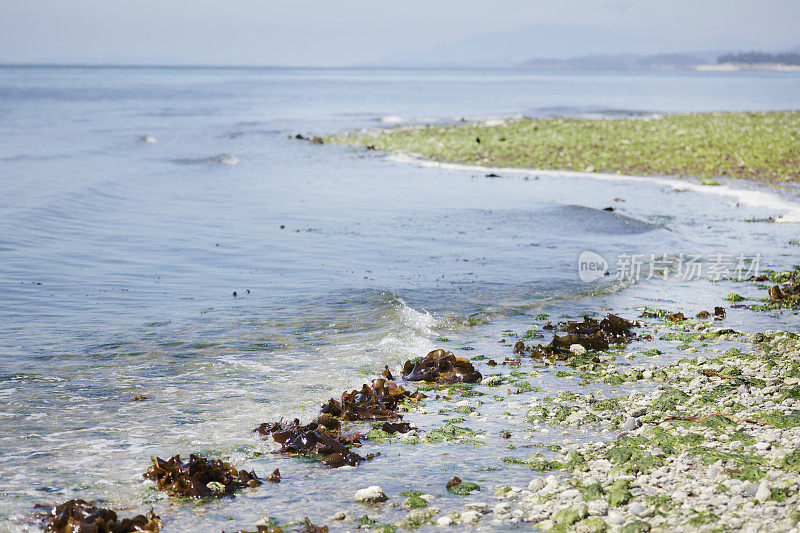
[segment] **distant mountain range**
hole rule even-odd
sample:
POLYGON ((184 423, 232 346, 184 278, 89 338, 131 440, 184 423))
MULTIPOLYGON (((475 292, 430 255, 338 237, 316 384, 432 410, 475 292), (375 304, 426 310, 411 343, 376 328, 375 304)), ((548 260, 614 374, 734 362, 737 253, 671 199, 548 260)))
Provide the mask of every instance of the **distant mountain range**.
POLYGON ((700 63, 715 63, 719 55, 744 50, 760 49, 770 52, 785 51, 797 43, 778 46, 733 36, 693 40, 630 36, 606 30, 581 27, 538 25, 510 31, 499 32, 437 45, 429 49, 412 51, 400 51, 390 54, 367 66, 406 67, 479 67, 582 68, 645 69, 683 68, 700 63))

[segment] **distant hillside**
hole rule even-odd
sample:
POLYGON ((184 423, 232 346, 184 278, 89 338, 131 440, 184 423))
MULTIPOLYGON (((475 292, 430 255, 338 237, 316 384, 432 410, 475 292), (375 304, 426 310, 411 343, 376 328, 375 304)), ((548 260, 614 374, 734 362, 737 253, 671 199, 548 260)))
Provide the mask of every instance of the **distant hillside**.
POLYGON ((800 66, 800 53, 793 51, 773 54, 762 52, 751 51, 741 53, 720 55, 717 60, 717 64, 725 64, 729 63, 738 64, 771 64, 794 65, 800 66))
POLYGON ((704 63, 714 63, 719 54, 732 50, 747 48, 769 49, 769 46, 740 37, 722 37, 694 40, 653 36, 635 36, 602 29, 573 26, 558 26, 541 24, 512 30, 503 31, 441 43, 429 48, 413 50, 406 49, 387 54, 379 60, 366 66, 427 67, 455 66, 468 67, 515 67, 523 64, 533 57, 553 59, 537 60, 553 64, 563 61, 568 64, 576 58, 591 58, 599 60, 596 56, 604 56, 603 61, 608 61, 626 68, 643 68, 629 65, 629 60, 635 64, 637 59, 646 59, 645 64, 650 64, 652 68, 673 68, 672 65, 682 65, 687 59, 678 58, 664 52, 673 52, 677 55, 698 55, 698 51, 715 51, 707 58, 705 52, 699 53, 704 63))
POLYGON ((580 56, 563 59, 544 59, 540 58, 527 60, 522 66, 526 68, 559 69, 591 69, 614 70, 660 70, 683 69, 696 65, 711 62, 718 54, 714 52, 698 52, 690 54, 679 53, 659 54, 644 56, 632 54, 602 55, 594 55, 580 56))

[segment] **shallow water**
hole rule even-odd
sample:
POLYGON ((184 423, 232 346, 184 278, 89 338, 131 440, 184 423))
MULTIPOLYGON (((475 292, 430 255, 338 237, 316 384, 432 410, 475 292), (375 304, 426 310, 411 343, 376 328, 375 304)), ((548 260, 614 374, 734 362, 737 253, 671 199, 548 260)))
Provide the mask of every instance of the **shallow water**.
MULTIPOLYGON (((295 459, 274 456, 250 431, 262 421, 313 414, 323 400, 359 385, 387 363, 394 367, 441 345, 464 355, 482 353, 501 360, 510 348, 498 342, 505 330, 524 331, 542 311, 557 319, 609 307, 634 317, 637 308, 657 300, 704 309, 732 290, 724 283, 647 281, 630 288, 607 281, 586 285, 576 275, 578 253, 592 249, 611 259, 618 254, 762 253, 765 266, 791 266, 797 257, 795 224, 746 223, 745 219, 781 215, 780 207, 735 205, 732 198, 645 181, 606 181, 580 176, 518 174, 492 179, 474 170, 417 167, 345 147, 311 145, 288 138, 298 132, 317 134, 393 122, 531 115, 800 108, 800 76, 790 73, 582 73, 187 69, 0 68, 0 414, 0 519, 17 528, 37 503, 52 504, 74 497, 109 500, 116 507, 142 510, 154 502, 158 515, 186 529, 251 527, 262 514, 290 521, 309 515, 316 524, 351 501, 354 489, 376 482, 392 493, 414 488, 440 493, 444 482, 457 473, 490 487, 497 482, 524 484, 533 474, 517 464, 489 473, 479 466, 502 451, 491 438, 484 447, 368 445, 383 456, 354 470, 329 471, 295 459), (139 483, 151 454, 211 453, 263 474, 279 466, 286 481, 228 500, 198 505, 159 499, 139 483), (221 153, 238 157, 237 166, 214 161, 221 153), (391 454, 401 454, 401 477, 391 454), (130 402, 137 393, 151 398, 145 402, 130 402)), ((781 322, 733 311, 728 320, 742 328, 775 327, 781 322)), ((443 423, 434 401, 426 414, 408 415, 423 430, 443 423)), ((505 425, 498 408, 476 427, 492 435, 505 425)), ((539 387, 549 392, 565 384, 542 370, 539 387)), ((546 445, 564 437, 554 432, 531 438, 546 445)))

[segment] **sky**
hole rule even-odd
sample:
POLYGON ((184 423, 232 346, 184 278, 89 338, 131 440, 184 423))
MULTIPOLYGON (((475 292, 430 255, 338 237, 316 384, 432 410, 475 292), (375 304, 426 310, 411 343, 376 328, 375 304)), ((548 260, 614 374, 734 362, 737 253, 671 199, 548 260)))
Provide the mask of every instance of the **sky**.
POLYGON ((342 0, 123 0, 0 0, 0 62, 113 63, 225 65, 280 65, 333 66, 375 63, 387 57, 399 57, 406 51, 418 53, 439 45, 480 36, 545 25, 579 27, 613 32, 637 38, 657 38, 685 49, 688 43, 703 47, 718 43, 742 43, 743 50, 753 47, 772 49, 800 46, 800 0, 555 0, 380 0, 364 1, 342 0))

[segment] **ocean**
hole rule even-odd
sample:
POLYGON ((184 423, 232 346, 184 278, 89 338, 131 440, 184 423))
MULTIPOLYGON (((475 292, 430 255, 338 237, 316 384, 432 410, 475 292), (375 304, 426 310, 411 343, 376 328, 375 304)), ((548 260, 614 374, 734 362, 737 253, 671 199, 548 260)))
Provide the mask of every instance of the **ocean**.
MULTIPOLYGON (((672 112, 800 109, 800 75, 780 72, 548 72, 525 70, 381 70, 202 68, 0 67, 0 529, 27 529, 35 504, 50 505, 72 498, 100 501, 131 513, 153 508, 179 531, 250 527, 264 514, 288 522, 309 515, 321 520, 352 499, 354 489, 374 483, 401 491, 490 458, 491 446, 466 456, 432 459, 426 450, 401 449, 405 458, 376 460, 353 470, 326 470, 314 464, 268 453, 271 447, 251 432, 262 421, 311 416, 324 400, 437 347, 502 359, 508 349, 497 342, 504 332, 526 330, 537 315, 573 316, 611 306, 625 316, 652 299, 700 305, 720 288, 705 281, 679 283, 653 279, 633 285, 607 278, 586 284, 577 277, 577 256, 588 249, 612 258, 621 254, 746 253, 773 267, 791 266, 796 260, 796 224, 752 224, 744 220, 780 215, 791 195, 760 187, 770 201, 752 204, 724 193, 682 190, 679 181, 597 179, 572 173, 521 172, 490 179, 482 170, 419 166, 344 146, 316 145, 295 138, 350 130, 434 122, 483 121, 519 116, 640 117, 672 112), (279 466, 287 482, 257 492, 200 506, 164 499, 140 482, 152 456, 195 453, 219 457, 264 474, 279 466)), ((487 484, 498 478, 524 481, 531 472, 483 472, 487 484)), ((731 314, 741 327, 764 325, 755 317, 731 314)), ((433 410, 417 422, 438 423, 433 410)), ((556 433, 539 440, 558 442, 556 433)))

